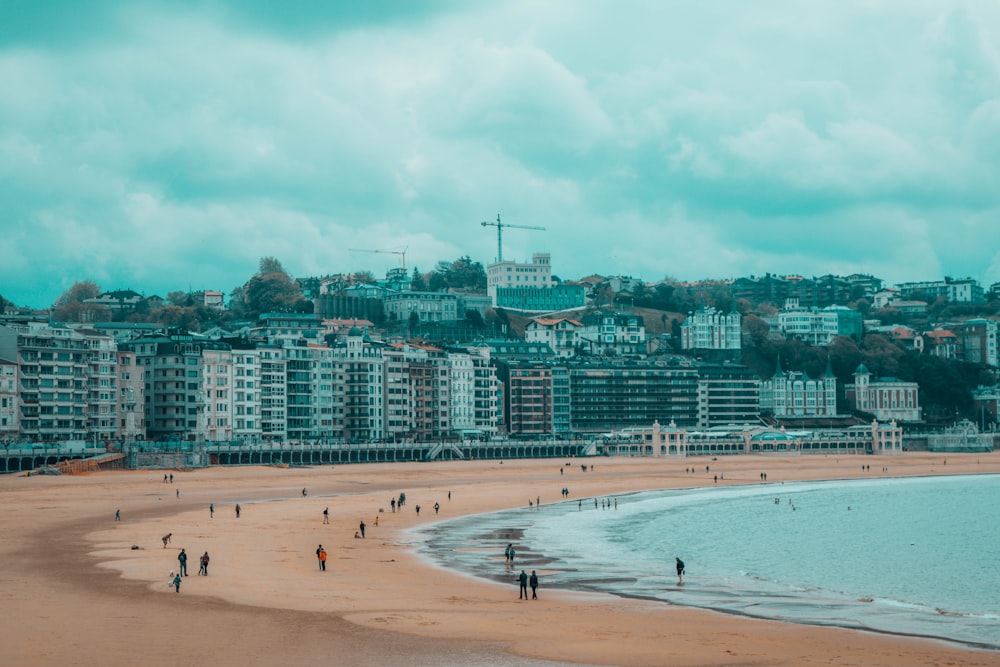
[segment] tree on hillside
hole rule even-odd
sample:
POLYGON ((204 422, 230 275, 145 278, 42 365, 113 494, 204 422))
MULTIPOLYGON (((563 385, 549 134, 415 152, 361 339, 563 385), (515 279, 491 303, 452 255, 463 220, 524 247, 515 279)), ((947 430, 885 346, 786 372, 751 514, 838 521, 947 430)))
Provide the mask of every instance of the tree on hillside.
POLYGON ((106 312, 100 314, 100 310, 107 311, 105 307, 82 303, 87 299, 95 298, 101 294, 101 288, 91 280, 86 280, 75 283, 58 298, 53 306, 53 317, 59 321, 76 322, 102 321, 106 312))
POLYGON ((288 275, 279 260, 273 257, 262 257, 259 262, 259 266, 258 275, 264 275, 272 273, 278 273, 288 275))
POLYGON ((482 291, 486 289, 487 283, 485 270, 481 263, 472 261, 470 257, 464 256, 452 262, 442 261, 438 263, 428 279, 428 286, 431 291, 435 291, 443 289, 472 290, 482 291))
POLYGON ((411 289, 414 291, 427 291, 427 277, 420 273, 419 268, 414 267, 411 280, 411 289))
POLYGON ((255 275, 238 291, 234 290, 231 299, 231 308, 238 309, 239 316, 254 318, 262 313, 273 312, 311 312, 312 305, 302 294, 297 283, 283 268, 280 262, 271 256, 260 259, 260 271, 255 275))
POLYGON ((182 307, 192 305, 190 297, 186 292, 179 290, 175 291, 167 292, 166 299, 167 303, 178 307, 182 307))

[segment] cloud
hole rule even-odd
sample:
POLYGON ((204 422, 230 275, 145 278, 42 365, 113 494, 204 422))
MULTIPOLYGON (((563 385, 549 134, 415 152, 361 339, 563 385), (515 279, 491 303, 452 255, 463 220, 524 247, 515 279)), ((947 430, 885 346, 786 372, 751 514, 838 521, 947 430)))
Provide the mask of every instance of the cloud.
POLYGON ((504 256, 525 259, 536 251, 551 251, 555 273, 566 279, 594 272, 687 278, 764 273, 866 271, 894 280, 968 274, 985 282, 1000 280, 994 248, 1000 247, 995 215, 1000 206, 1000 105, 995 6, 968 2, 844 3, 809 7, 773 0, 760 4, 511 2, 492 6, 445 2, 365 6, 307 2, 278 12, 268 3, 221 3, 183 11, 157 3, 98 2, 85 11, 72 3, 26 9, 10 22, 0 40, 0 233, 3 239, 0 294, 21 304, 45 307, 77 279, 158 294, 189 287, 229 290, 251 277, 261 256, 276 256, 297 277, 368 268, 379 273, 399 263, 395 255, 350 252, 349 248, 407 249, 407 266, 424 269, 465 254, 485 264, 497 255, 494 230, 479 225, 499 213, 512 224, 546 226, 546 231, 511 230, 504 238, 504 256))

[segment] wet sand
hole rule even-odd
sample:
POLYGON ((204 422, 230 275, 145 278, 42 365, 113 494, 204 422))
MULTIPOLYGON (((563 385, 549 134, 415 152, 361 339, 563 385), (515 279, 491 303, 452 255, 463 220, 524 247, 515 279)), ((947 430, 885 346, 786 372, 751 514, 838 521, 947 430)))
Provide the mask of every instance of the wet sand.
POLYGON ((760 484, 760 472, 767 472, 769 485, 792 480, 1000 472, 1000 454, 949 455, 908 453, 897 457, 745 457, 669 459, 579 459, 560 472, 562 460, 374 464, 298 469, 259 467, 174 471, 174 484, 163 483, 163 471, 122 471, 73 476, 0 476, 2 555, 6 566, 0 572, 0 654, 9 665, 460 665, 887 665, 1000 665, 1000 654, 932 640, 766 621, 611 596, 546 589, 543 578, 539 601, 518 601, 515 583, 478 580, 441 569, 414 554, 408 529, 442 519, 528 505, 528 499, 559 502, 564 485, 574 498, 620 494, 637 490, 712 485, 714 473, 725 474, 719 484, 760 484), (189 573, 177 594, 167 583, 181 547, 189 553, 189 573), (320 573, 314 551, 321 542, 329 553, 328 570, 320 573), (212 555, 208 577, 197 576, 198 558, 206 550, 212 555), (389 499, 405 491, 408 506, 391 513, 389 499), (366 523, 366 539, 353 538, 362 520, 366 523), (330 507, 330 525, 322 524, 323 507, 330 507), (174 534, 166 549, 159 538, 174 534))

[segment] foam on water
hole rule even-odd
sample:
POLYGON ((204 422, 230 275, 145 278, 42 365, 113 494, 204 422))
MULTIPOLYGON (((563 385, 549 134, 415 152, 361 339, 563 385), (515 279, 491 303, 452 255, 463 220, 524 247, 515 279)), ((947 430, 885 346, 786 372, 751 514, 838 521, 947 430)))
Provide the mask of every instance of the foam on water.
POLYGON ((502 555, 505 544, 514 542, 518 552, 516 569, 537 569, 544 585, 629 596, 772 619, 941 638, 994 649, 1000 648, 1000 529, 1000 476, 954 476, 755 485, 638 493, 610 498, 606 509, 595 509, 592 498, 545 505, 538 511, 514 510, 442 522, 421 532, 421 550, 442 565, 492 580, 511 581, 502 555), (688 566, 683 585, 677 585, 673 556, 680 556, 688 566))

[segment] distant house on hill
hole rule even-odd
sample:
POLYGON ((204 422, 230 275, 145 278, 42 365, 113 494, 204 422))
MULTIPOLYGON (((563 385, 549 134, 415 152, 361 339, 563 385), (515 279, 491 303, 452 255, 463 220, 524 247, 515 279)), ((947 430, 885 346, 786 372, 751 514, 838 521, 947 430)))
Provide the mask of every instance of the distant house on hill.
POLYGON ((103 293, 96 297, 85 299, 83 303, 103 306, 113 311, 134 310, 139 303, 143 301, 144 297, 140 294, 132 290, 117 290, 103 293))
POLYGON ((575 356, 581 343, 581 332, 585 326, 577 320, 565 318, 535 318, 528 323, 525 328, 525 342, 547 343, 558 357, 570 357, 575 356))

